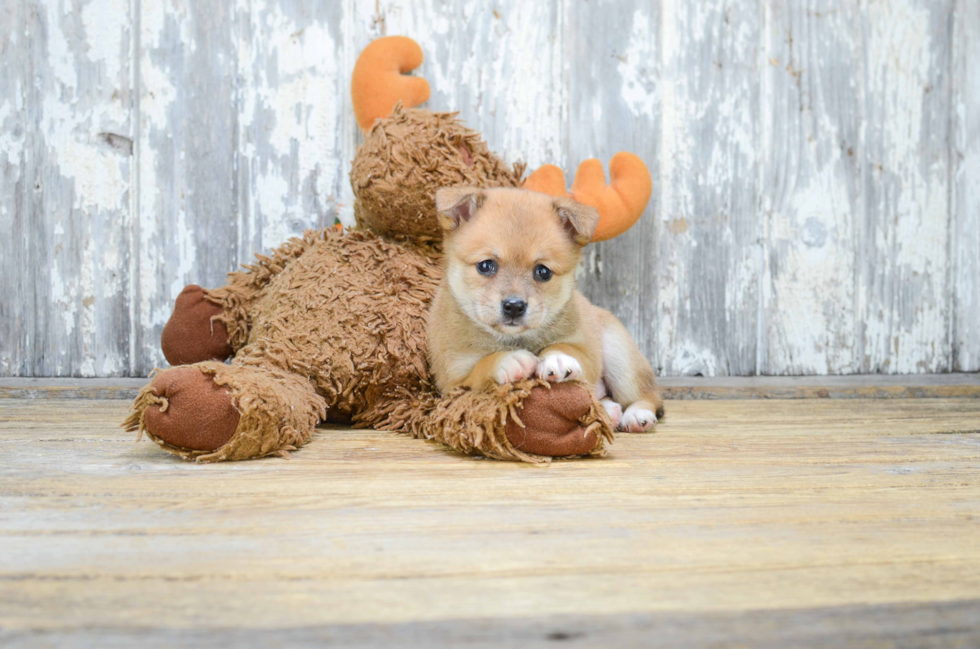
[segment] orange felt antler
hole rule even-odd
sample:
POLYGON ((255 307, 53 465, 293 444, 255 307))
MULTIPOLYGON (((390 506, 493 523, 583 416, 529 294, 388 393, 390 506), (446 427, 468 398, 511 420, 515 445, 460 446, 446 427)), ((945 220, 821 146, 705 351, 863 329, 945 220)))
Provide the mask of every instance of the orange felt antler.
POLYGON ((568 197, 564 173, 559 167, 550 164, 546 164, 536 170, 527 177, 523 183, 522 188, 547 194, 556 197, 568 197))
POLYGON ((611 183, 607 184, 601 161, 594 159, 585 160, 579 165, 570 193, 566 191, 564 173, 555 165, 544 165, 529 176, 524 183, 523 188, 545 193, 554 196, 569 196, 579 202, 595 207, 601 216, 592 238, 593 242, 608 240, 626 232, 639 218, 648 204, 652 191, 652 179, 646 166, 638 156, 627 152, 618 152, 610 162, 611 183))
POLYGON ((361 53, 354 66, 351 83, 352 102, 356 119, 361 129, 367 132, 377 119, 387 117, 399 100, 406 107, 414 107, 426 101, 430 94, 429 84, 425 79, 405 74, 420 66, 423 60, 422 48, 413 40, 402 36, 391 36, 377 39, 369 44, 361 53))

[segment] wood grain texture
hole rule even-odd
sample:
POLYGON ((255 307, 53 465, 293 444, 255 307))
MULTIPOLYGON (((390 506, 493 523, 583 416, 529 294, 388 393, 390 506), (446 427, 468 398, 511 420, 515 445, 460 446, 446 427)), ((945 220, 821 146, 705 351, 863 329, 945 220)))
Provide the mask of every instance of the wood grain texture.
POLYGON ((925 372, 950 370, 948 254, 949 236, 949 155, 951 2, 942 0, 896 0, 885 3, 869 3, 863 19, 865 69, 865 135, 862 176, 865 194, 865 211, 859 243, 859 271, 858 314, 863 324, 861 367, 862 372, 925 372))
POLYGON ((980 59, 980 4, 973 2, 956 2, 953 16, 952 83, 952 102, 950 108, 952 121, 951 146, 952 236, 950 262, 951 269, 952 365, 954 371, 973 372, 980 371, 980 109, 980 74, 977 63, 980 59))
POLYGON ((425 649, 436 647, 494 648, 504 646, 535 648, 560 646, 571 648, 598 647, 672 649, 678 647, 714 649, 721 646, 753 647, 763 649, 848 647, 858 649, 888 649, 972 647, 980 643, 980 630, 976 613, 980 600, 960 600, 951 602, 846 606, 783 610, 778 609, 694 613, 678 612, 635 613, 606 615, 574 614, 524 618, 486 618, 379 624, 334 624, 268 629, 219 629, 209 628, 133 630, 102 626, 68 630, 0 630, 0 639, 8 649, 32 649, 37 646, 77 646, 124 649, 128 647, 202 649, 223 645, 238 647, 288 647, 331 646, 386 649, 392 646, 425 649))
POLYGON ((31 23, 31 10, 26 3, 5 4, 0 14, 0 50, 6 62, 0 68, 0 231, 7 233, 0 245, 0 358, 0 376, 32 376, 34 372, 35 342, 34 274, 26 270, 33 267, 33 230, 28 218, 30 201, 33 196, 32 166, 28 166, 33 149, 34 129, 27 118, 28 104, 34 102, 36 96, 31 90, 32 52, 27 44, 31 23))
POLYGON ((458 111, 504 159, 562 165, 570 179, 580 160, 632 149, 646 161, 654 176, 654 200, 628 235, 589 248, 579 278, 588 297, 618 314, 661 374, 674 375, 909 373, 980 370, 980 189, 979 71, 972 64, 980 32, 977 3, 946 0, 703 2, 631 0, 459 1, 357 0, 330 2, 247 0, 150 3, 143 0, 13 0, 0 8, 0 129, 0 252, 0 376, 142 376, 163 362, 158 336, 184 284, 220 285, 226 273, 307 228, 353 221, 348 169, 360 138, 348 100, 349 75, 360 49, 380 35, 405 34, 417 38, 427 55, 420 72, 434 89, 428 108, 458 111))
POLYGON ((681 235, 659 247, 661 285, 657 308, 661 314, 658 345, 670 361, 661 364, 667 374, 742 375, 757 373, 759 282, 761 255, 757 180, 762 154, 758 142, 760 68, 757 54, 763 20, 760 4, 749 0, 688 3, 678 0, 663 4, 663 56, 665 76, 662 97, 661 179, 659 197, 660 219, 681 235))
POLYGON ((763 57, 761 150, 766 152, 762 164, 762 217, 765 231, 765 264, 762 269, 760 374, 846 374, 860 371, 859 327, 855 241, 863 212, 861 176, 862 88, 862 43, 861 14, 855 2, 822 1, 799 3, 767 2, 763 57))
POLYGON ((237 80, 239 140, 237 154, 240 195, 238 260, 246 260, 256 252, 267 251, 307 229, 329 226, 337 215, 341 187, 349 184, 346 171, 350 160, 344 158, 344 111, 348 111, 349 71, 342 68, 342 27, 345 23, 341 3, 312 3, 300 0, 268 3, 241 2, 237 8, 237 80))
POLYGON ((128 269, 132 159, 131 25, 130 4, 127 0, 76 1, 58 3, 38 2, 5 3, 0 18, 5 63, 0 94, 0 158, 3 162, 0 221, 4 234, 0 288, 0 374, 114 376, 129 372, 129 346, 124 332, 129 330, 128 269))
POLYGON ((119 402, 2 400, 0 413, 0 626, 11 640, 131 635, 138 633, 179 644, 179 633, 255 630, 258 639, 278 630, 286 639, 333 625, 366 625, 397 630, 408 624, 454 624, 458 630, 475 619, 500 620, 502 629, 531 619, 544 626, 562 617, 613 629, 653 620, 705 619, 710 626, 742 615, 758 620, 771 610, 766 634, 793 628, 793 619, 812 620, 811 632, 845 627, 846 607, 865 607, 865 633, 890 634, 897 628, 940 628, 945 609, 959 632, 976 632, 977 617, 963 617, 956 603, 980 599, 980 553, 976 543, 975 514, 980 504, 980 400, 676 401, 655 435, 619 435, 608 458, 555 463, 546 469, 461 457, 424 442, 381 432, 326 428, 288 461, 277 459, 203 466, 182 462, 117 430, 127 404, 119 402), (916 611, 935 611, 925 621, 916 611))

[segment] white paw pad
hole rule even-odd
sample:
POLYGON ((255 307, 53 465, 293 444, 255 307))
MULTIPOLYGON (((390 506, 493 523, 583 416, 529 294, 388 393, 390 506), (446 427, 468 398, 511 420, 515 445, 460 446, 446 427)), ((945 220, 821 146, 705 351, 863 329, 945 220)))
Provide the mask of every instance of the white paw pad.
POLYGON ((629 407, 623 414, 622 418, 619 425, 619 430, 630 432, 646 432, 652 429, 657 422, 657 418, 653 412, 647 409, 629 407))
POLYGON ((562 353, 554 353, 540 359, 537 364, 536 375, 540 378, 552 382, 562 382, 576 379, 581 375, 582 371, 580 363, 573 357, 562 353))
POLYGON ((524 350, 516 350, 504 356, 499 360, 495 371, 494 378, 498 384, 510 384, 533 375, 538 362, 537 357, 531 352, 524 350))
POLYGON ((603 399, 600 401, 610 418, 611 419, 613 428, 618 427, 623 415, 622 408, 620 404, 610 399, 603 399))

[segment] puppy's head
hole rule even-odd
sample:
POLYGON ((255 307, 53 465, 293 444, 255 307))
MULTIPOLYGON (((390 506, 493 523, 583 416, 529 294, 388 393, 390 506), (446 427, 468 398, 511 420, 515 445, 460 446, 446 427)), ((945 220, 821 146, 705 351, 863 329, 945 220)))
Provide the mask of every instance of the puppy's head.
POLYGON ((466 314, 485 329, 502 336, 517 336, 546 325, 559 313, 571 297, 575 288, 574 272, 583 248, 590 240, 598 221, 598 213, 594 208, 563 198, 557 199, 541 193, 517 189, 445 188, 437 192, 435 201, 440 224, 445 231, 448 282, 454 298, 466 314))

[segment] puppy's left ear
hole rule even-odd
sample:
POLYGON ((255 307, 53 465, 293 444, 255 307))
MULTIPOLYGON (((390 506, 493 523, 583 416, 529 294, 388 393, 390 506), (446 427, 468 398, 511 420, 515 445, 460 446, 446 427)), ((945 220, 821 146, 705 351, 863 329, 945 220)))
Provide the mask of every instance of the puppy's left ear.
POLYGON ((438 219, 442 228, 448 232, 456 229, 463 223, 472 219, 476 212, 483 204, 486 195, 479 189, 466 187, 454 187, 452 188, 440 188, 435 195, 435 203, 438 219))
POLYGON ((553 204, 562 224, 575 243, 583 247, 590 242, 599 221, 599 212, 593 207, 565 198, 556 198, 553 204))

